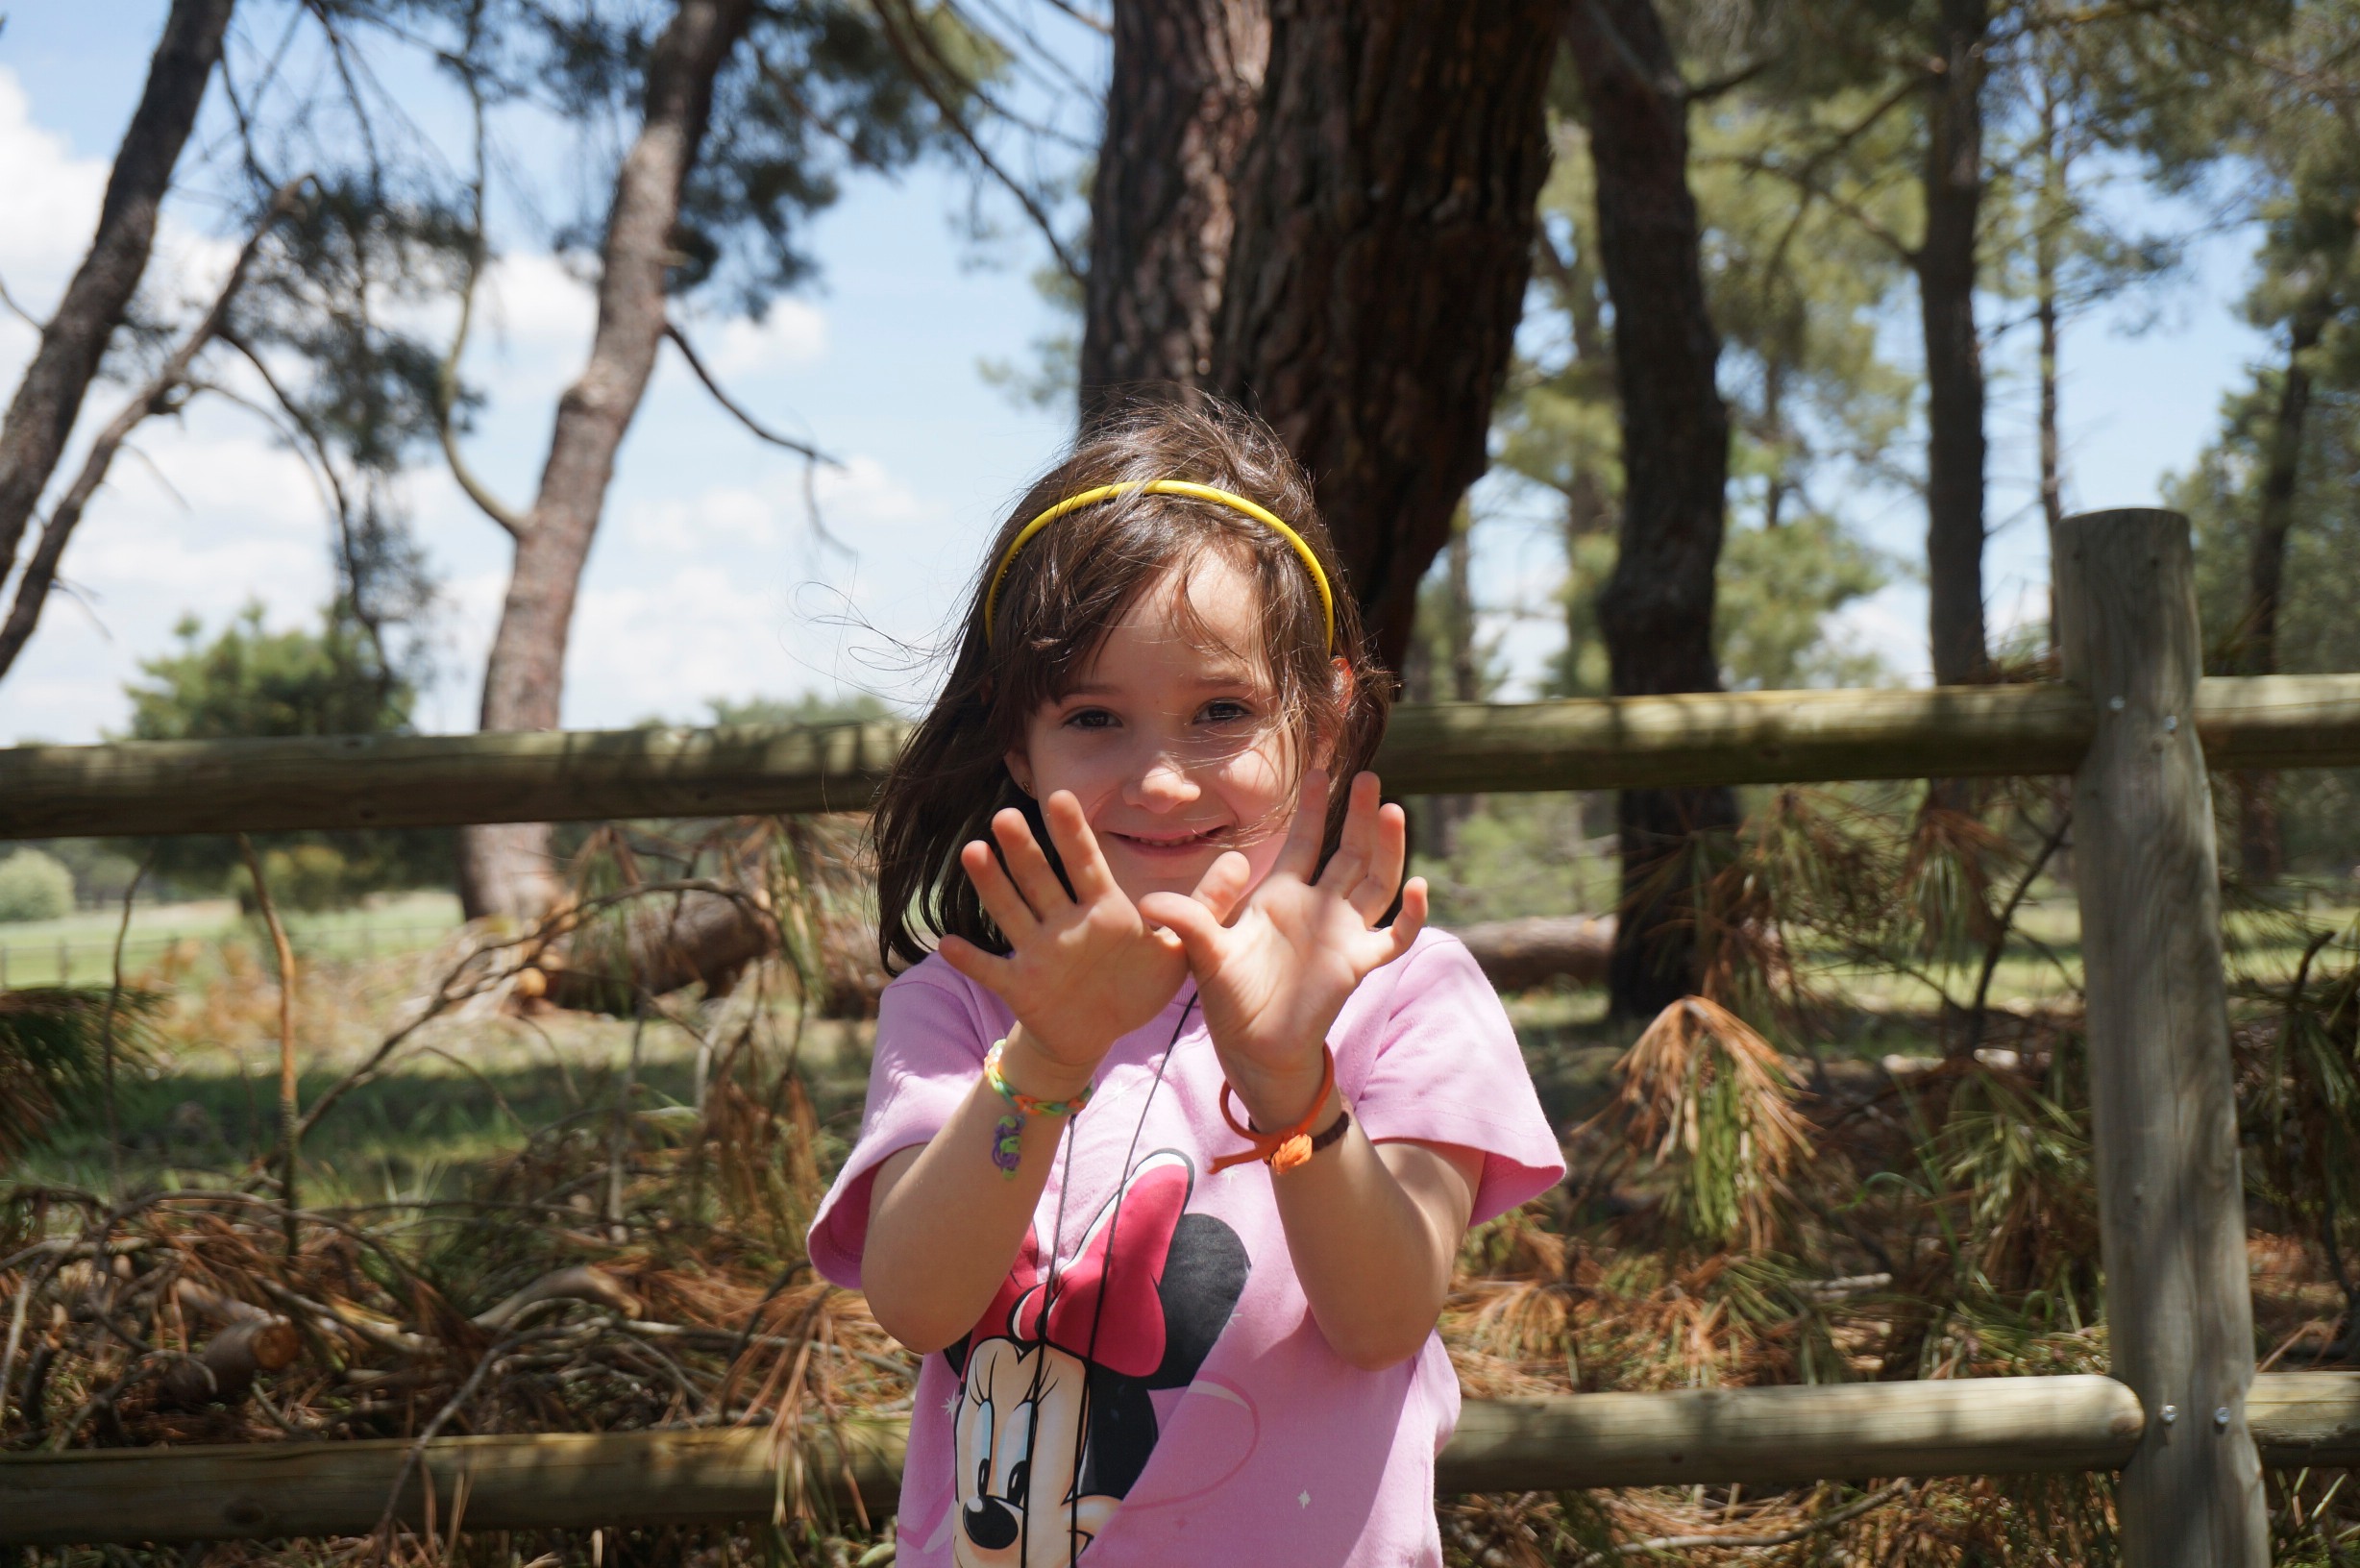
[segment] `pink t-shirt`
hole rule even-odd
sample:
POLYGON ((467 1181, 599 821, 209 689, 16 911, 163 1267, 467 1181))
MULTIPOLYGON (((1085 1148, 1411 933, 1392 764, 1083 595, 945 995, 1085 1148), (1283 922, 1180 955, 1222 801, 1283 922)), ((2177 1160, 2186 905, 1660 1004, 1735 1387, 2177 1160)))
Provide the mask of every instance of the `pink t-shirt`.
MULTIPOLYGON (((1254 1164, 1209 1175, 1212 1160, 1242 1146, 1218 1115, 1221 1071, 1187 985, 1156 1020, 1115 1044, 1098 1071, 1094 1098, 1067 1136, 1027 1237, 998 1295, 966 1341, 925 1359, 916 1390, 899 1513, 899 1562, 911 1568, 1065 1565, 1085 1546, 1090 1568, 1189 1563, 1320 1565, 1439 1564, 1432 1469, 1460 1411, 1456 1376, 1437 1335, 1410 1361, 1374 1373, 1354 1368, 1327 1345, 1293 1272, 1267 1169, 1254 1164)), ((1486 1155, 1472 1217, 1484 1221, 1550 1188, 1564 1168, 1501 1004, 1462 943, 1428 930, 1403 958, 1368 976, 1350 998, 1330 1035, 1341 1094, 1369 1138, 1461 1144, 1486 1155)), ((857 1289, 874 1167, 895 1151, 930 1140, 976 1081, 985 1052, 1014 1022, 998 998, 930 957, 884 991, 863 1133, 810 1230, 809 1254, 823 1276, 857 1289)), ((1000 1180, 979 1146, 974 1179, 1000 1180)))

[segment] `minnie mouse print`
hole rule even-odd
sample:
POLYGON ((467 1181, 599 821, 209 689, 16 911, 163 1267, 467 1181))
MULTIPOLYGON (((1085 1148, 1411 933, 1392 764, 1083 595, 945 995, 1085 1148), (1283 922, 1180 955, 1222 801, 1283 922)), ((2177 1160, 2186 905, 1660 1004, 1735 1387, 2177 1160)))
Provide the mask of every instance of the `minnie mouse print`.
POLYGON ((1238 1233, 1219 1218, 1186 1211, 1196 1172, 1186 1153, 1162 1148, 1143 1159, 1094 1220, 1073 1257, 1043 1262, 1037 1235, 1030 1231, 996 1296, 968 1338, 944 1352, 960 1380, 954 1423, 955 1453, 952 1560, 962 1568, 1037 1568, 1069 1563, 1105 1528, 1145 1467, 1160 1434, 1154 1392, 1185 1389, 1193 1382, 1242 1293, 1250 1263, 1238 1233))

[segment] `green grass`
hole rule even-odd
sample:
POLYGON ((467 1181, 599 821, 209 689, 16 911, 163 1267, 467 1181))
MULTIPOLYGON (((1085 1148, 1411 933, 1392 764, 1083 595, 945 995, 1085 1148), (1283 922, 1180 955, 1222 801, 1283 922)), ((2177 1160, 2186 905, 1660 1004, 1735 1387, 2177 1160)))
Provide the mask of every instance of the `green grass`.
MULTIPOLYGON (((412 1204, 456 1195, 484 1165, 516 1152, 533 1132, 571 1118, 610 1116, 630 1060, 632 1025, 627 1020, 556 1014, 530 1025, 515 1020, 464 1021, 423 1034, 425 1048, 402 1058, 396 1070, 343 1096, 307 1139, 302 1173, 306 1206, 412 1204)), ((148 1069, 128 1071, 117 1080, 116 1102, 122 1185, 213 1186, 242 1178, 256 1160, 278 1146, 277 1060, 275 1041, 181 1044, 148 1069)), ((848 1138, 857 1122, 866 1082, 868 1035, 864 1026, 810 1025, 802 1054, 817 1107, 830 1132, 848 1138)), ((81 1104, 50 1143, 23 1160, 13 1176, 30 1182, 105 1189, 112 1181, 101 1105, 81 1104)), ((651 1022, 642 1034, 629 1106, 635 1114, 661 1114, 695 1103, 696 1045, 677 1028, 651 1022)), ((349 1046, 331 1052, 306 1051, 298 1103, 310 1107, 356 1065, 359 1054, 349 1046)))
MULTIPOLYGON (((445 892, 415 892, 374 896, 356 908, 314 914, 282 912, 291 942, 299 956, 363 958, 430 949, 460 923, 456 896, 445 892)), ((0 985, 105 984, 111 979, 114 943, 121 919, 120 909, 89 909, 58 919, 0 924, 0 985)), ((186 903, 135 905, 123 954, 127 977, 158 965, 176 947, 184 963, 204 958, 204 950, 232 940, 266 943, 259 919, 243 916, 232 898, 186 903)))

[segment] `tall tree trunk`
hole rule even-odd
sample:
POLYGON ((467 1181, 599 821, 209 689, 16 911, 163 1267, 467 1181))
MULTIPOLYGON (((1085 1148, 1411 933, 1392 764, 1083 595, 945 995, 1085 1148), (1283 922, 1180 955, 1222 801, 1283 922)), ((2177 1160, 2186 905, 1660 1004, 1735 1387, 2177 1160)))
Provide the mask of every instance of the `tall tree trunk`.
POLYGON ((42 493, 53 474, 110 340, 135 295, 150 256, 160 208, 221 51, 234 0, 174 0, 140 98, 112 165, 93 240, 49 322, 0 427, 0 578, 5 578, 42 493))
MULTIPOLYGON (((2278 673, 2277 634, 2287 546, 2295 517, 2300 460, 2312 386, 2306 355, 2319 344, 2330 312, 2323 302, 2306 303, 2291 322, 2289 353, 2260 483, 2254 531, 2249 565, 2249 583, 2238 646, 2238 670, 2249 676, 2278 673)), ((2276 805, 2275 772, 2249 772, 2238 776, 2240 869, 2249 880, 2274 882, 2283 870, 2283 840, 2276 805)))
MULTIPOLYGON (((2044 71, 2041 86, 2041 187, 2033 233, 2038 367, 2038 420, 2039 493, 2047 541, 2053 562, 2063 515, 2059 379, 2060 326, 2058 300, 2061 229, 2069 196, 2067 165, 2057 138, 2058 103, 2054 77, 2044 71)), ((2049 621, 2049 646, 2056 649, 2056 611, 2053 574, 2049 621)))
MULTIPOLYGON (((511 580, 487 663, 480 719, 484 730, 550 729, 559 724, 564 662, 576 597, 619 447, 642 399, 666 326, 666 282, 681 192, 706 132, 715 78, 750 22, 754 0, 681 0, 647 61, 644 126, 621 163, 602 248, 597 323, 588 365, 561 398, 537 498, 519 533, 511 580)), ((534 918, 552 906, 558 894, 545 823, 471 826, 461 832, 460 885, 466 914, 534 918)))
POLYGON ((1261 412, 1307 466, 1381 658, 1397 670, 1409 642, 1419 578, 1449 538, 1454 509, 1486 464, 1490 411, 1510 359, 1531 265, 1537 192, 1549 161, 1543 108, 1559 0, 1496 0, 1485 5, 1430 4, 1422 0, 1273 0, 1268 67, 1255 135, 1234 184, 1235 235, 1208 387, 1261 412))
POLYGON ((1232 184, 1253 132, 1270 45, 1266 0, 1118 0, 1112 9, 1113 61, 1092 205, 1092 246, 1084 294, 1084 327, 1079 368, 1081 417, 1085 424, 1127 396, 1189 396, 1211 375, 1215 333, 1236 226, 1232 184))
MULTIPOLYGON (((1712 639, 1716 566, 1724 533, 1730 416, 1715 380, 1719 346, 1702 283, 1698 213, 1686 181, 1686 98, 1670 44, 1651 0, 1569 0, 1564 31, 1587 104, 1604 272, 1615 310, 1614 336, 1626 477, 1616 566, 1597 610, 1617 696, 1720 690, 1712 639)), ((1727 829, 1737 820, 1733 794, 1725 789, 1623 791, 1617 805, 1623 862, 1623 904, 1610 974, 1610 1005, 1619 1016, 1650 1015, 1694 988, 1698 958, 1693 853, 1698 836, 1727 829)))
POLYGON ((1928 551, 1932 672, 1938 685, 1981 679, 1988 666, 1980 562, 1984 547, 1985 393, 1974 310, 1979 212, 1983 190, 1981 92, 1989 20, 1988 0, 1939 0, 1938 69, 1929 90, 1924 184, 1925 233, 1916 256, 1929 398, 1928 551))

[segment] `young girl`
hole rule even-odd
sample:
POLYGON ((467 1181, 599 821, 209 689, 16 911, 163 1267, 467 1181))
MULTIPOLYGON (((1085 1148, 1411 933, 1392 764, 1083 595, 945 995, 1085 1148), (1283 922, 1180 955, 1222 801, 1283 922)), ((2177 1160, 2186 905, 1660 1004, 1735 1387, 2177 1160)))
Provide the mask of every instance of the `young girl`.
POLYGON ((875 820, 886 961, 911 966, 884 991, 863 1133, 813 1224, 809 1252, 826 1278, 865 1290, 878 1322, 922 1356, 898 1516, 901 1564, 1439 1564, 1432 1465, 1458 1414, 1457 1380, 1434 1329, 1464 1230, 1551 1187, 1563 1170, 1500 1003, 1461 943, 1426 929, 1423 881, 1403 885, 1405 821, 1364 771, 1384 726, 1388 679, 1371 664, 1305 478, 1267 429, 1233 412, 1156 409, 1094 430, 1023 499, 994 542, 947 683, 886 787, 875 820))

